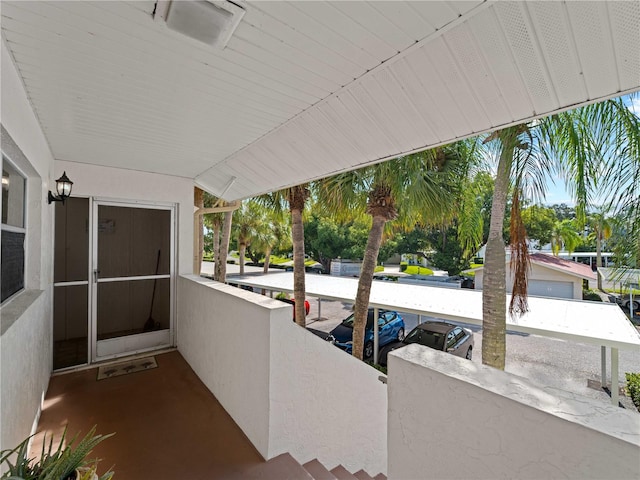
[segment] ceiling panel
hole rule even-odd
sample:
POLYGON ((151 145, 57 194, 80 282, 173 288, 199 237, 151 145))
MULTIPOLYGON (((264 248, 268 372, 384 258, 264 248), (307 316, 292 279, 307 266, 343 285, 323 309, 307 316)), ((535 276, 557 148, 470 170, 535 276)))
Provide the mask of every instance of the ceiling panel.
POLYGON ((2 0, 2 33, 55 158, 194 178, 199 185, 230 200, 304 182, 565 109, 640 89, 640 1, 605 2, 377 1, 331 2, 239 1, 246 13, 225 49, 210 47, 168 29, 164 22, 152 19, 155 1, 55 1, 27 2, 2 0))
POLYGON ((611 28, 611 33, 613 38, 616 57, 616 65, 620 83, 620 89, 636 89, 640 76, 640 1, 630 2, 605 2, 608 14, 603 20, 608 20, 611 28))

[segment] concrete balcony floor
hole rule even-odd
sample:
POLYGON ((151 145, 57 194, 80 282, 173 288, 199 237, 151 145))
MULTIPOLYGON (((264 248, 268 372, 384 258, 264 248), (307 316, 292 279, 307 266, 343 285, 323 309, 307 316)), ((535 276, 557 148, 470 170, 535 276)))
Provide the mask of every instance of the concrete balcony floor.
POLYGON ((96 424, 98 433, 117 433, 97 446, 89 458, 102 458, 98 470, 100 474, 110 467, 116 472, 114 479, 121 480, 157 479, 162 480, 185 479, 243 478, 243 472, 265 462, 243 433, 213 395, 198 378, 179 352, 175 351, 155 356, 159 368, 152 369, 97 381, 97 368, 55 376, 51 378, 36 436, 32 445, 31 456, 39 456, 44 432, 58 440, 66 424, 70 438, 78 432, 82 436, 96 424))

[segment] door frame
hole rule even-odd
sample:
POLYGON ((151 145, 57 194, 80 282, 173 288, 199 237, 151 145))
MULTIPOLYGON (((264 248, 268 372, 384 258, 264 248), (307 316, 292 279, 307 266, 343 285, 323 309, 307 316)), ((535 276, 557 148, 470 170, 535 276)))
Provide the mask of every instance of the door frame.
MULTIPOLYGON (((175 203, 151 201, 129 200, 100 197, 91 197, 89 217, 90 227, 89 237, 90 241, 89 281, 90 285, 89 320, 88 332, 90 341, 89 350, 89 364, 111 359, 175 346, 176 290, 177 228, 177 207, 175 203), (117 207, 165 210, 170 211, 170 257, 169 262, 170 270, 169 274, 170 286, 170 324, 168 337, 164 330, 149 332, 100 341, 102 346, 109 345, 106 349, 109 352, 98 356, 97 321, 97 293, 98 282, 96 277, 98 268, 98 209, 100 205, 117 207)), ((146 278, 137 276, 130 279, 142 280, 146 278)))

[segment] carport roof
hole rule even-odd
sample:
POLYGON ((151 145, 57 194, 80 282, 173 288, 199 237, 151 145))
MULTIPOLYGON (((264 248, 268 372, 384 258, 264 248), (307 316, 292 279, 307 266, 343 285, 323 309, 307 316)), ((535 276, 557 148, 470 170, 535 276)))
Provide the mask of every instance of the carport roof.
MULTIPOLYGON (((640 349, 640 334, 616 304, 537 297, 529 297, 529 312, 519 318, 507 318, 507 330, 534 334, 623 349, 640 349)), ((482 292, 465 289, 454 289, 385 282, 373 282, 370 299, 370 306, 436 317, 449 320, 482 325, 482 292)), ((351 302, 355 301, 358 279, 315 274, 306 276, 306 294, 324 299, 351 302)), ((284 272, 262 275, 227 278, 231 283, 278 291, 293 292, 293 272, 284 272)))

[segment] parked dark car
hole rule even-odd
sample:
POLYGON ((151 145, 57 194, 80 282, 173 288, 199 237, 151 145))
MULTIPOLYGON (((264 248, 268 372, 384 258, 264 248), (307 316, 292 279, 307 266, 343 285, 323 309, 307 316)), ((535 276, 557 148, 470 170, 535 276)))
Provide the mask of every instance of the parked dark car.
POLYGON ((308 266, 305 266, 305 271, 308 273, 325 274, 327 273, 323 266, 318 264, 314 265, 308 266))
POLYGON ((379 364, 385 366, 387 362, 388 353, 412 343, 417 343, 437 350, 444 351, 471 360, 474 343, 473 331, 448 322, 432 321, 427 321, 414 328, 402 341, 393 343, 388 345, 381 350, 379 357, 379 364))
MULTIPOLYGON (((397 312, 382 309, 378 309, 378 314, 379 336, 379 347, 394 341, 400 341, 404 339, 405 326, 403 318, 397 312)), ((330 336, 326 339, 348 353, 352 353, 353 328, 354 314, 353 313, 330 332, 330 336)), ((364 358, 368 358, 373 355, 374 343, 374 334, 373 327, 374 309, 370 308, 368 311, 367 321, 365 330, 364 351, 364 358)))
MULTIPOLYGON (((276 299, 289 304, 291 304, 294 308, 293 319, 295 322, 295 301, 294 299, 282 298, 278 298, 276 299)), ((310 309, 310 305, 309 301, 305 299, 305 316, 309 314, 310 309)))

